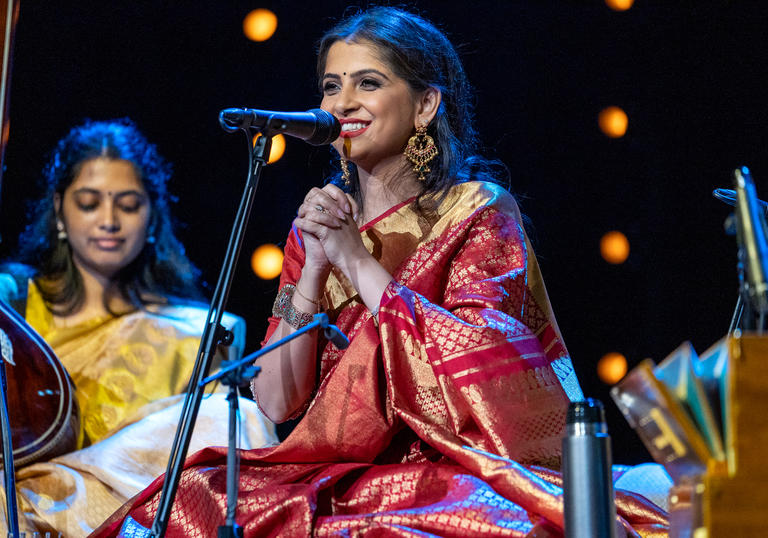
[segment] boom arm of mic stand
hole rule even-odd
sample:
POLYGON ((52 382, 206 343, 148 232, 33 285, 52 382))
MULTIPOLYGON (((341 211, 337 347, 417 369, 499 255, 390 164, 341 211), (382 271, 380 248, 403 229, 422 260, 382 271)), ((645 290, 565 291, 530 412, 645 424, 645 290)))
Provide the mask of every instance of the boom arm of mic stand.
POLYGON ((294 339, 317 328, 328 329, 330 325, 328 316, 324 313, 318 313, 313 317, 313 321, 276 342, 236 361, 226 361, 226 366, 215 374, 205 378, 199 382, 198 388, 201 392, 207 384, 217 380, 221 380, 230 387, 228 398, 230 403, 229 422, 229 434, 227 458, 227 509, 225 525, 218 528, 218 538, 241 538, 243 529, 237 525, 235 520, 237 503, 239 466, 235 438, 237 407, 237 389, 246 379, 251 378, 258 374, 261 368, 251 364, 257 359, 267 353, 288 343, 294 339))
MULTIPOLYGON (((326 313, 322 312, 314 315, 312 322, 279 340, 273 344, 267 346, 236 361, 230 362, 228 366, 222 369, 218 372, 200 381, 200 388, 204 388, 209 383, 224 377, 242 367, 251 364, 257 359, 267 353, 286 344, 292 340, 306 333, 318 328, 325 328, 329 326, 329 319, 326 313)), ((260 367, 254 367, 257 368, 256 373, 260 371, 260 367)))
POLYGON ((199 380, 207 375, 218 340, 218 329, 229 292, 235 267, 239 256, 245 230, 251 211, 262 170, 268 157, 272 138, 266 133, 257 138, 255 145, 252 144, 249 132, 244 130, 247 139, 249 151, 249 167, 247 181, 235 219, 218 282, 213 295, 204 331, 182 410, 167 468, 157 512, 150 533, 155 538, 162 538, 165 534, 182 470, 182 466, 187 454, 203 393, 199 380))

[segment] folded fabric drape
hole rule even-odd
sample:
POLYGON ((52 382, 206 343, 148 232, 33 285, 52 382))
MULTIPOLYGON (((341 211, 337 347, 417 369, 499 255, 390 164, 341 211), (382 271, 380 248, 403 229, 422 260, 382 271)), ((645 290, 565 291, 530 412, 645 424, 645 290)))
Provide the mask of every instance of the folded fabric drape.
MULTIPOLYGON (((315 393, 298 411, 304 414, 291 434, 278 447, 242 452, 241 457, 238 521, 247 536, 527 536, 558 536, 562 527, 562 496, 557 469, 568 401, 582 396, 513 198, 497 185, 470 181, 453 188, 434 214, 417 211, 415 200, 406 201, 360 229, 366 248, 394 277, 381 299, 377 324, 349 281, 338 270, 331 271, 322 300, 332 320, 350 337, 351 345, 343 352, 319 338, 319 382, 315 393)), ((186 463, 166 536, 213 536, 225 515, 225 450, 210 447, 192 456, 186 463)), ((149 527, 156 509, 162 477, 115 514, 94 536, 116 536, 126 515, 149 527)), ((629 496, 619 507, 621 516, 651 533, 664 530, 665 513, 641 498, 629 496)), ((295 230, 289 235, 280 286, 297 283, 304 261, 301 238, 295 230)), ((280 321, 272 318, 267 339, 280 321)))

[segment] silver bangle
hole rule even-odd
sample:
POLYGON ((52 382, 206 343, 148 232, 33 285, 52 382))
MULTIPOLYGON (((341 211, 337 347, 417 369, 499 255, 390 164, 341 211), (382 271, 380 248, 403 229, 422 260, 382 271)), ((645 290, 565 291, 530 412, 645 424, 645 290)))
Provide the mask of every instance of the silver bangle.
POLYGON ((283 319, 286 323, 295 329, 299 329, 310 323, 313 319, 313 314, 301 311, 293 305, 292 300, 296 287, 291 284, 286 284, 279 291, 274 303, 272 312, 275 317, 283 319))

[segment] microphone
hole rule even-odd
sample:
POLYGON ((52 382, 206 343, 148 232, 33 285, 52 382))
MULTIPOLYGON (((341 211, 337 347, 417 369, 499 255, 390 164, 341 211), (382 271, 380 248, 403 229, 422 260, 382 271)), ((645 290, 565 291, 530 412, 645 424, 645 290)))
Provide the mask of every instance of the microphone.
POLYGON ((349 340, 343 332, 336 326, 330 323, 328 315, 323 312, 314 315, 313 319, 313 323, 319 323, 320 328, 324 330, 324 337, 334 344, 338 349, 342 350, 347 348, 349 344, 349 340))
POLYGON ((334 325, 330 324, 324 328, 324 336, 340 350, 346 349, 349 345, 349 340, 345 334, 339 329, 334 325))
POLYGON ((764 213, 759 210, 755 186, 748 168, 744 166, 734 171, 734 180, 736 196, 736 202, 735 211, 737 223, 737 238, 742 254, 747 278, 748 294, 756 311, 761 314, 768 312, 768 281, 765 274, 768 269, 768 243, 766 239, 766 226, 764 213))
POLYGON ((231 132, 241 129, 253 128, 271 135, 281 133, 304 140, 312 145, 322 145, 329 144, 339 137, 341 129, 339 121, 330 113, 321 109, 313 109, 306 112, 280 112, 241 108, 229 108, 221 111, 219 115, 219 122, 224 130, 231 132))

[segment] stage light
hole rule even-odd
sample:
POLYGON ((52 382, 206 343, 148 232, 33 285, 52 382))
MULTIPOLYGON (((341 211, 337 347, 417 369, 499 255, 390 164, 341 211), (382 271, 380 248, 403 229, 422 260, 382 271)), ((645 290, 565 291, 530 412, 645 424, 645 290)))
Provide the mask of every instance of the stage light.
POLYGON ((624 355, 617 352, 609 352, 598 361, 597 370, 598 377, 606 384, 613 385, 622 379, 627 374, 627 360, 624 355))
POLYGON ((243 19, 243 32, 248 39, 259 42, 265 41, 272 37, 277 27, 277 17, 273 12, 267 9, 260 8, 252 11, 243 19))
POLYGON ((254 250, 251 259, 251 263, 252 269, 257 276, 262 279, 267 280, 273 279, 280 275, 282 268, 283 257, 284 257, 282 250, 277 246, 273 244, 263 244, 254 250))
MULTIPOLYGON (((279 160, 284 154, 286 146, 286 142, 285 138, 282 134, 278 134, 273 136, 268 160, 266 164, 271 164, 279 160)), ((261 134, 262 133, 258 133, 253 136, 252 142, 255 146, 256 141, 261 134)))
POLYGON ((603 235, 600 242, 600 249, 601 255, 608 263, 615 264, 620 264, 626 261, 629 255, 630 247, 628 239, 622 232, 616 231, 611 231, 603 235))
POLYGON ((598 120, 599 126, 602 132, 607 136, 611 138, 619 138, 625 135, 628 125, 628 119, 627 115, 621 108, 614 106, 608 106, 599 113, 598 120))
POLYGON ((605 0, 605 4, 611 9, 615 11, 625 11, 632 7, 634 0, 605 0))

